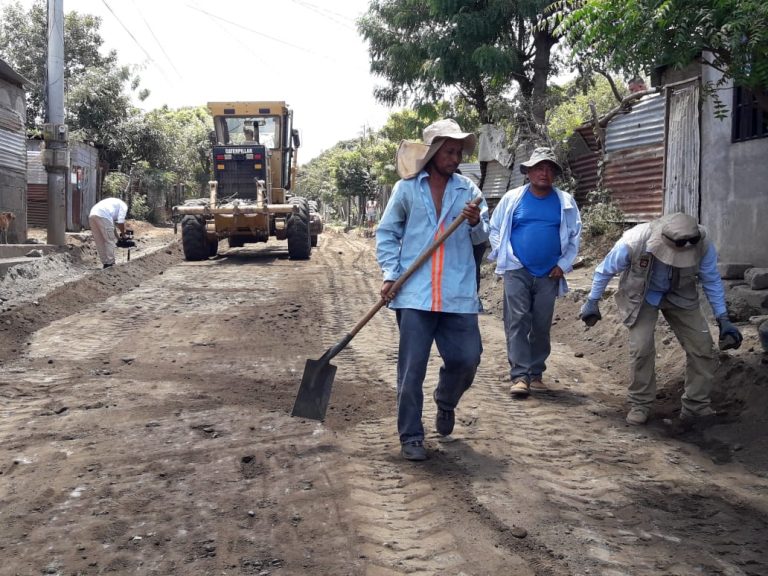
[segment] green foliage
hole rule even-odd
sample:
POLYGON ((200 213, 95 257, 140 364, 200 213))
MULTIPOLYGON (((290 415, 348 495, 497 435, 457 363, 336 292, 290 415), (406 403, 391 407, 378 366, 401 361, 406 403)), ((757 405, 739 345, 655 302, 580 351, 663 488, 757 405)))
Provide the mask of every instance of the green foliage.
POLYGON ((623 229, 625 219, 623 213, 619 207, 611 198, 610 190, 604 189, 599 189, 590 192, 587 196, 587 206, 581 212, 583 231, 588 237, 593 237, 606 236, 613 237, 619 235, 623 229))
POLYGON ((547 2, 542 0, 526 0, 522 2, 510 2, 506 0, 486 0, 480 3, 461 0, 371 0, 367 14, 358 21, 358 30, 368 42, 372 72, 386 80, 387 85, 377 88, 375 94, 380 101, 390 104, 413 102, 417 106, 439 101, 450 91, 455 91, 472 106, 483 123, 490 121, 494 105, 515 81, 526 99, 533 94, 537 86, 544 88, 550 69, 549 51, 556 41, 545 29, 532 30, 547 2))
MULTIPOLYGON (((66 86, 66 121, 75 137, 102 142, 102 135, 118 124, 126 114, 129 98, 124 91, 135 79, 128 69, 118 66, 116 51, 103 51, 103 39, 100 34, 101 18, 71 11, 64 14, 64 79, 66 86)), ((27 129, 34 134, 39 130, 45 116, 44 102, 47 56, 47 9, 45 0, 35 0, 26 12, 19 2, 5 5, 0 13, 0 57, 31 83, 27 87, 27 129)))
POLYGON ((129 217, 136 220, 148 220, 152 209, 148 206, 147 197, 143 195, 136 195, 131 200, 129 213, 129 217))
POLYGON ((104 179, 102 189, 102 197, 113 197, 122 198, 127 187, 129 178, 127 174, 120 172, 109 172, 104 179))
POLYGON ((339 192, 346 196, 357 196, 368 197, 372 195, 375 189, 374 182, 370 170, 370 161, 358 150, 344 152, 340 157, 335 173, 336 184, 339 192))
POLYGON ((659 65, 684 66, 708 50, 712 56, 705 55, 705 63, 724 72, 726 78, 733 79, 736 84, 756 90, 768 87, 768 3, 762 0, 618 0, 560 0, 554 3, 548 22, 558 27, 554 31, 567 39, 576 58, 590 61, 617 72, 625 70, 648 70, 659 65))
POLYGON ((554 100, 558 104, 553 104, 547 115, 547 126, 549 135, 553 142, 565 143, 577 127, 592 119, 589 102, 594 102, 598 116, 604 115, 617 106, 617 102, 612 92, 609 82, 604 78, 598 77, 584 90, 579 80, 573 80, 561 88, 554 100))

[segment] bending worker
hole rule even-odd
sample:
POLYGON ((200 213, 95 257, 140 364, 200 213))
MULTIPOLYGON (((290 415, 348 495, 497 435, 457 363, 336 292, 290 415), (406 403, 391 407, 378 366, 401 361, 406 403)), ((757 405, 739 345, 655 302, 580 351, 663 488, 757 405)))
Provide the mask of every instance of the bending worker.
POLYGON ((708 422, 715 413, 711 406, 710 397, 716 363, 716 354, 708 326, 699 305, 698 286, 700 282, 719 326, 721 348, 738 348, 742 340, 742 334, 729 320, 726 308, 724 290, 717 268, 717 255, 715 247, 706 237, 706 231, 694 217, 681 213, 673 213, 648 223, 637 225, 626 232, 595 270, 589 298, 581 308, 579 317, 590 326, 601 318, 598 302, 611 278, 616 274, 621 273, 616 299, 619 316, 629 330, 629 343, 632 368, 628 397, 630 408, 625 420, 632 425, 644 425, 649 418, 656 392, 654 333, 659 311, 663 314, 686 353, 686 373, 680 420, 672 424, 685 429, 708 422))
POLYGON ((120 237, 124 237, 126 229, 125 224, 128 208, 127 204, 118 198, 110 197, 102 200, 94 205, 89 214, 89 223, 98 254, 104 269, 113 266, 115 262, 116 237, 115 228, 119 230, 120 237))

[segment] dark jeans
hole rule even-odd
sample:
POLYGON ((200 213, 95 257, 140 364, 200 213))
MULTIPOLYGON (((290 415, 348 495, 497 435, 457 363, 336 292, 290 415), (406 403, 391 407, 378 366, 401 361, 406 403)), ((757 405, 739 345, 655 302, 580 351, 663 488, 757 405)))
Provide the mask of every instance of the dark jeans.
POLYGON ((482 346, 477 315, 426 311, 405 308, 395 310, 400 333, 399 351, 397 372, 398 431, 401 443, 424 439, 424 430, 422 421, 423 401, 423 384, 432 347, 434 342, 443 361, 434 398, 441 409, 454 410, 462 395, 472 385, 482 352, 482 346))

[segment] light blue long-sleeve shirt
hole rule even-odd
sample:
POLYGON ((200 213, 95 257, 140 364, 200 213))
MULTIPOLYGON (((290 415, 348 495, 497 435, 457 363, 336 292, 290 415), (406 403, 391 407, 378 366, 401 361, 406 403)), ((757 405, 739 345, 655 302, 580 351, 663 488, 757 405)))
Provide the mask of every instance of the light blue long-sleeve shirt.
MULTIPOLYGON (((698 275, 700 283, 715 316, 717 317, 727 313, 724 290, 717 267, 717 254, 714 244, 710 243, 699 265, 698 275)), ((589 298, 595 300, 599 300, 608 284, 613 277, 631 266, 631 255, 628 245, 620 239, 595 270, 589 298)), ((645 299, 650 305, 658 307, 662 299, 671 287, 672 267, 654 258, 645 299)))
MULTIPOLYGON (((504 195, 494 210, 490 223, 490 231, 489 238, 491 245, 491 250, 488 259, 496 262, 495 273, 502 275, 508 270, 521 269, 523 265, 514 253, 509 239, 514 216, 515 209, 531 185, 527 184, 509 191, 504 195)), ((580 244, 581 222, 579 210, 573 196, 553 186, 560 202, 561 212, 560 235, 561 255, 557 264, 564 273, 571 272, 578 253, 580 244)), ((558 296, 563 296, 568 290, 567 283, 564 277, 560 281, 558 296)))
MULTIPOLYGON (((441 214, 437 215, 429 186, 427 171, 423 171, 414 178, 397 181, 376 232, 376 254, 385 281, 396 281, 410 266, 461 213, 465 205, 481 193, 471 180, 456 173, 448 180, 443 196, 441 214)), ((473 246, 487 240, 489 232, 488 207, 484 200, 480 204, 481 216, 477 225, 472 226, 465 220, 430 258, 402 286, 390 304, 390 308, 402 308, 459 313, 476 313, 479 307, 473 246)))

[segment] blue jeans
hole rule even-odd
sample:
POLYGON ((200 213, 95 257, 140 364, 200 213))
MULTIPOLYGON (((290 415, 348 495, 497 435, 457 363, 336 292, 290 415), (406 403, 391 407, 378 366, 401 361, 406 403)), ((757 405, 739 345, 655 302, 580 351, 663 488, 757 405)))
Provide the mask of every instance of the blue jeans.
POLYGON ((530 382, 531 378, 540 378, 547 367, 545 362, 551 351, 550 332, 556 298, 560 281, 547 277, 539 278, 531 275, 524 267, 516 270, 506 271, 503 278, 504 284, 504 296, 503 315, 507 344, 508 360, 511 368, 510 375, 512 380, 523 378, 530 382))
POLYGON ((423 386, 433 341, 443 361, 434 398, 439 408, 446 410, 454 410, 463 394, 471 385, 480 362, 482 347, 477 315, 426 311, 405 308, 395 310, 400 334, 397 379, 398 431, 401 443, 424 439, 424 430, 422 422, 423 398, 423 386))

